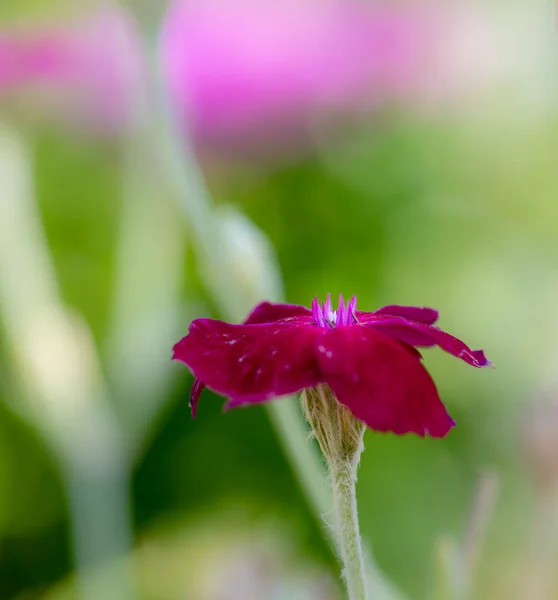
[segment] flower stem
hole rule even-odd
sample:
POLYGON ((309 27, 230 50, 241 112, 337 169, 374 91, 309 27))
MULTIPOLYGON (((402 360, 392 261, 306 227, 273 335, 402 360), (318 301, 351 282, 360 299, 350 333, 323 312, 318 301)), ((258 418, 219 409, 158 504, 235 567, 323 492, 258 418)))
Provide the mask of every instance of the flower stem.
POLYGON ((365 566, 359 529, 356 496, 356 466, 352 460, 344 460, 332 465, 330 474, 332 487, 335 523, 335 530, 340 556, 344 566, 343 573, 349 600, 368 600, 368 590, 365 566))
POLYGON ((86 464, 78 451, 72 456, 61 456, 62 472, 67 490, 72 527, 73 549, 75 554, 77 595, 82 600, 132 600, 135 596, 130 566, 126 560, 126 556, 133 544, 130 527, 129 496, 129 465, 112 454, 110 464, 100 468, 95 465, 86 464))

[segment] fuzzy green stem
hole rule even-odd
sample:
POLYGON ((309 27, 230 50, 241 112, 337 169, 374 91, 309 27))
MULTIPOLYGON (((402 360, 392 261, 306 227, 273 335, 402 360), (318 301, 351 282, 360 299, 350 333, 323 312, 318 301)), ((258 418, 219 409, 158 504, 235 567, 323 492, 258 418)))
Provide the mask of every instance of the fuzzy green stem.
POLYGON ((343 575, 347 590, 349 600, 368 600, 367 580, 359 528, 356 498, 356 467, 351 460, 336 463, 330 473, 332 486, 336 534, 340 556, 344 566, 343 575))
POLYGON ((347 408, 339 403, 330 387, 323 384, 316 387, 304 390, 301 396, 301 406, 321 449, 328 467, 333 497, 334 533, 338 551, 343 565, 343 576, 347 589, 349 600, 367 600, 368 596, 367 576, 359 529, 355 486, 357 470, 363 448, 364 424, 353 416, 347 408))

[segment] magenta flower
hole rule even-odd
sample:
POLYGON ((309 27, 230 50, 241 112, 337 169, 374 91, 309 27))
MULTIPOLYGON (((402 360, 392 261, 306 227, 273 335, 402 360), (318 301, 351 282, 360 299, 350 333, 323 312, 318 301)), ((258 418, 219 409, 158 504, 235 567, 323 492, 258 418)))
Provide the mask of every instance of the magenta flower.
POLYGON ((165 18, 161 40, 161 50, 166 79, 180 117, 189 119, 197 137, 223 140, 229 137, 273 133, 276 137, 295 133, 314 111, 345 107, 372 86, 380 93, 405 81, 415 63, 417 30, 410 19, 387 8, 372 9, 360 2, 333 0, 288 0, 274 4, 245 0, 232 4, 224 0, 177 0, 170 7, 165 18))
POLYGON ((390 305, 373 312, 356 311, 356 296, 346 305, 340 295, 338 309, 333 311, 329 294, 322 306, 315 298, 311 310, 302 306, 264 302, 258 305, 243 324, 231 324, 211 319, 197 319, 190 326, 188 335, 175 345, 173 359, 184 362, 196 376, 191 392, 191 408, 194 417, 200 394, 205 386, 229 398, 225 408, 259 403, 325 383, 333 390, 339 401, 371 429, 399 434, 412 433, 422 436, 443 437, 455 424, 440 400, 434 383, 421 361, 421 355, 416 348, 436 346, 476 367, 490 366, 483 351, 470 349, 465 343, 432 325, 439 319, 435 309, 390 305))
POLYGON ((10 104, 19 112, 23 111, 27 117, 31 109, 32 116, 82 126, 89 132, 115 133, 125 130, 135 123, 141 111, 144 91, 145 63, 134 22, 130 15, 121 8, 103 8, 81 16, 79 20, 53 23, 24 23, 0 29, 0 105, 10 104))
POLYGON ((493 33, 484 11, 433 0, 419 6, 413 3, 365 2, 354 0, 288 0, 272 3, 253 0, 174 0, 166 12, 161 33, 161 61, 169 91, 180 119, 187 122, 196 139, 204 142, 245 144, 249 140, 299 141, 307 124, 318 116, 322 118, 397 103, 414 109, 424 101, 428 107, 438 99, 462 100, 471 95, 494 70, 479 78, 479 56, 483 57, 483 68, 494 60, 493 33))

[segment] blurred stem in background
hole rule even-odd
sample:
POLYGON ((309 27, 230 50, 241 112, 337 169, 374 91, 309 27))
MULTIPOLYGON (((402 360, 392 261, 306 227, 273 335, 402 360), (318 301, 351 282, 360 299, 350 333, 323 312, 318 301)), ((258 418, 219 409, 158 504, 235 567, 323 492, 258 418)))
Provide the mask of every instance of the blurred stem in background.
POLYGON ((524 565, 523 580, 516 600, 522 600, 526 598, 530 600, 546 600, 555 598, 558 584, 557 570, 556 566, 558 562, 558 481, 554 481, 553 485, 543 489, 535 489, 535 502, 533 520, 524 565))
POLYGON ((436 569, 436 590, 434 596, 435 600, 471 600, 476 566, 479 560, 487 530, 494 512, 500 486, 500 479, 497 472, 487 469, 480 473, 474 494, 461 545, 447 535, 438 540, 435 559, 436 569))
POLYGON ((166 398, 171 374, 171 348, 182 323, 181 302, 185 241, 184 228, 172 203, 168 199, 168 189, 157 175, 157 158, 149 149, 149 133, 141 130, 125 143, 124 154, 122 205, 113 291, 112 321, 109 333, 108 364, 111 387, 135 457, 140 451, 160 407, 160 401, 166 398))
POLYGON ((540 388, 529 410, 522 416, 520 433, 524 462, 531 480, 533 493, 533 512, 529 540, 526 547, 521 583, 518 587, 518 595, 513 599, 545 600, 556 597, 558 586, 557 568, 558 558, 558 448, 556 430, 558 422, 558 405, 556 392, 554 360, 550 376, 545 374, 542 379, 551 381, 540 388))
POLYGON ((0 179, 2 190, 0 201, 0 299, 6 336, 13 350, 14 360, 27 402, 26 406, 14 406, 34 423, 51 446, 59 462, 67 494, 72 527, 75 562, 80 598, 84 600, 131 600, 134 596, 130 574, 125 559, 132 546, 129 489, 129 451, 108 400, 93 342, 85 324, 67 312, 61 301, 52 264, 37 209, 29 153, 20 137, 6 125, 0 123, 0 179), (110 564, 108 569, 98 569, 110 564))
MULTIPOLYGON (((159 115, 156 135, 170 181, 174 183, 179 200, 186 217, 186 224, 191 233, 199 264, 200 275, 219 311, 225 318, 238 322, 245 318, 254 305, 264 299, 279 301, 282 295, 279 276, 269 277, 277 268, 270 247, 265 245, 263 233, 254 234, 256 228, 245 219, 241 221, 244 225, 244 242, 253 242, 247 253, 250 262, 243 264, 234 260, 240 258, 231 243, 231 239, 239 229, 234 227, 234 213, 218 213, 213 207, 204 183, 203 177, 185 135, 174 121, 170 105, 165 96, 163 83, 159 80, 159 115), (263 273, 267 274, 266 278, 257 276, 263 273), (248 227, 253 230, 246 236, 248 227)), ((308 499, 319 518, 331 511, 331 504, 325 480, 325 475, 317 454, 307 442, 307 431, 294 398, 285 398, 279 402, 269 403, 268 408, 279 438, 308 499)))
POLYGON ((476 568, 480 558, 489 525, 492 519, 499 494, 500 486, 500 476, 495 470, 485 469, 479 474, 467 522, 459 555, 459 578, 462 598, 471 598, 476 568))
MULTIPOLYGON (((170 180, 174 183, 191 233, 200 267, 200 274, 221 314, 231 321, 243 320, 254 305, 264 299, 275 301, 282 301, 281 280, 273 250, 262 233, 246 219, 242 218, 243 227, 238 228, 214 208, 204 183, 204 179, 182 123, 177 123, 171 102, 166 93, 162 74, 156 69, 156 83, 158 91, 158 140, 170 180), (252 246, 242 253, 237 250, 244 244, 252 246), (243 233, 241 241, 235 233, 243 233)), ((324 469, 317 454, 308 441, 308 435, 296 398, 290 397, 265 404, 278 437, 309 503, 319 522, 333 509, 324 469)), ((376 600, 402 598, 401 594, 385 577, 375 563, 372 554, 368 552, 367 573, 370 582, 371 596, 376 600)))

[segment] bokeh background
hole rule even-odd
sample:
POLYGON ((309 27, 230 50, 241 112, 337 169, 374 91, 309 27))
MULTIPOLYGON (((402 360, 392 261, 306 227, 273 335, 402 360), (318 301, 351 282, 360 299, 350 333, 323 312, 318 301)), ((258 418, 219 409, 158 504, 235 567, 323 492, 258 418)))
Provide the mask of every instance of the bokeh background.
POLYGON ((400 592, 385 597, 424 600, 452 598, 540 600, 558 597, 553 574, 558 566, 558 382, 556 377, 558 326, 558 96, 554 7, 548 1, 462 2, 315 0, 252 1, 180 0, 171 4, 147 0, 119 4, 41 0, 2 0, 0 14, 0 599, 234 600, 343 597, 325 515, 318 514, 284 445, 289 433, 264 407, 222 413, 223 400, 205 391, 195 422, 188 413, 190 375, 182 365, 170 363, 171 349, 196 316, 239 319, 264 297, 308 305, 314 296, 357 294, 361 311, 392 303, 434 306, 441 311, 441 325, 475 348, 483 348, 497 368, 477 371, 437 350, 426 351, 425 361, 458 425, 443 441, 367 433, 358 484, 362 532, 382 572, 400 592))

